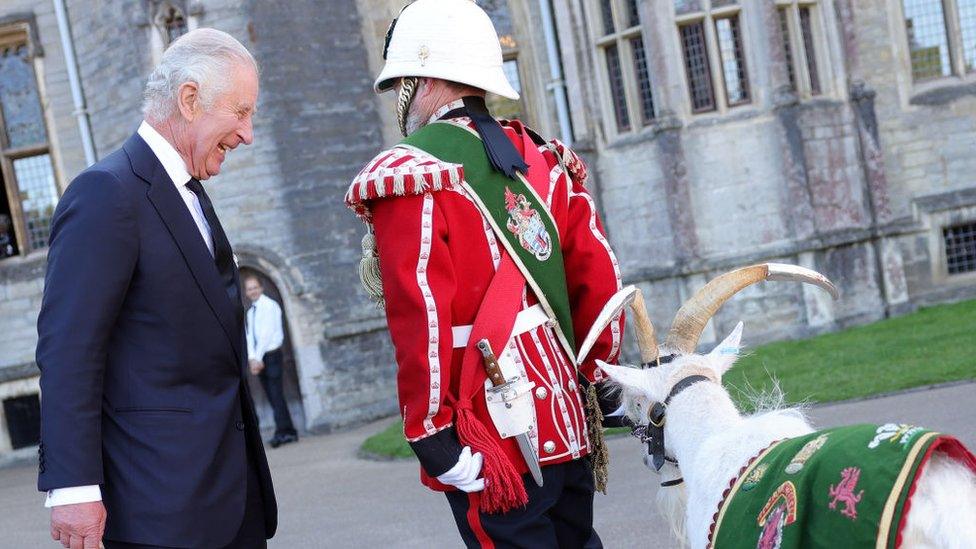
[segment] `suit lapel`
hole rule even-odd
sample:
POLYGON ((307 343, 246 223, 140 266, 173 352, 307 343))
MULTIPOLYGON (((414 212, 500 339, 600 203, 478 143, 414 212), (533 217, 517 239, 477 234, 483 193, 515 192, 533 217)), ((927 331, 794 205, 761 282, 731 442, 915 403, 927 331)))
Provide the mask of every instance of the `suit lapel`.
POLYGON ((206 301, 222 327, 238 360, 238 364, 242 364, 243 352, 242 325, 238 311, 241 307, 231 302, 215 263, 186 205, 174 184, 148 145, 136 134, 129 138, 123 147, 130 160, 134 173, 151 185, 147 195, 178 247, 206 301))

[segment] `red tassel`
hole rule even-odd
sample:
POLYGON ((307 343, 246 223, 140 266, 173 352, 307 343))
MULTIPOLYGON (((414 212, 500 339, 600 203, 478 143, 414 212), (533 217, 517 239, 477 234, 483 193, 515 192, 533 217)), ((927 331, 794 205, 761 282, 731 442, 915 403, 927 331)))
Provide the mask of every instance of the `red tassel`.
POLYGON ((521 476, 505 455, 502 450, 470 408, 458 407, 455 426, 461 443, 471 447, 473 451, 482 453, 483 460, 482 474, 486 484, 481 499, 481 507, 486 513, 507 512, 518 507, 524 507, 529 500, 521 476))

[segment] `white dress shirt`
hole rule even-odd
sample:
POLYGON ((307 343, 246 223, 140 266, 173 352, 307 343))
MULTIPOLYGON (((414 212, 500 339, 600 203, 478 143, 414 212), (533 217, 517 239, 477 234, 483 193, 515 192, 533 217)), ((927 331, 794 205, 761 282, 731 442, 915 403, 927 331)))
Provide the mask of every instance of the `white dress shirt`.
POLYGON ((278 303, 272 299, 262 294, 250 307, 246 313, 246 334, 249 360, 262 360, 266 353, 279 349, 283 342, 282 312, 278 303))
POLYGON ((147 122, 143 121, 137 132, 148 145, 176 186, 178 191, 186 204, 200 233, 212 255, 214 255, 214 247, 210 227, 206 220, 197 195, 186 186, 191 177, 182 158, 173 146, 147 122))
MULTIPOLYGON (((185 186, 191 178, 184 161, 174 147, 156 130, 144 120, 136 132, 147 144, 173 182, 184 201, 210 253, 214 255, 214 247, 210 228, 206 220, 197 196, 185 186)), ((69 487, 49 490, 44 507, 50 507, 96 501, 102 500, 99 485, 69 487)))

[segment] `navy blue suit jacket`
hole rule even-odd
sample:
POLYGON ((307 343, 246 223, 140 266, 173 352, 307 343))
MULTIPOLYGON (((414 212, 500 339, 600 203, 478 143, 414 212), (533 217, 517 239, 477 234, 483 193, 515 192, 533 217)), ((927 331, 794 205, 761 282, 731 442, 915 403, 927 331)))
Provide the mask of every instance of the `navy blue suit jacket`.
POLYGON ((177 547, 221 547, 231 541, 243 521, 248 453, 261 481, 267 537, 276 530, 277 510, 270 475, 245 377, 246 353, 241 305, 229 299, 214 260, 175 185, 146 143, 135 134, 118 150, 80 174, 65 191, 53 218, 43 303, 38 322, 37 362, 41 370, 42 416, 38 489, 100 484, 108 514, 105 537, 116 541, 177 547))

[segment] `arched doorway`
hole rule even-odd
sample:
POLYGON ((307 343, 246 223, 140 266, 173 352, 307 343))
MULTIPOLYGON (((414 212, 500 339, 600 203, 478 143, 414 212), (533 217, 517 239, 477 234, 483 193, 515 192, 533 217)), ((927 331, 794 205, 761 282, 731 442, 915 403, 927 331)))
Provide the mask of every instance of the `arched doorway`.
MULTIPOLYGON (((305 432, 305 418, 298 378, 295 357, 289 330, 288 313, 278 287, 266 274, 250 267, 240 268, 242 284, 249 276, 255 276, 260 280, 264 290, 264 295, 274 300, 281 306, 284 337, 282 346, 283 362, 283 378, 284 394, 294 426, 300 434, 305 432)), ((273 411, 258 376, 248 374, 248 381, 262 433, 268 438, 274 431, 275 425, 273 411)), ((245 303, 246 308, 251 303, 245 303)))

